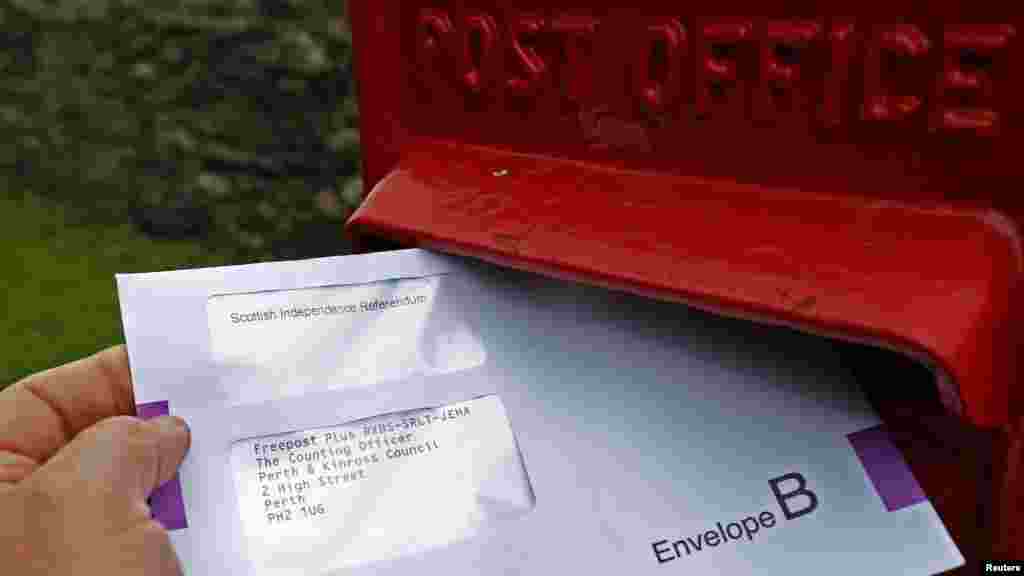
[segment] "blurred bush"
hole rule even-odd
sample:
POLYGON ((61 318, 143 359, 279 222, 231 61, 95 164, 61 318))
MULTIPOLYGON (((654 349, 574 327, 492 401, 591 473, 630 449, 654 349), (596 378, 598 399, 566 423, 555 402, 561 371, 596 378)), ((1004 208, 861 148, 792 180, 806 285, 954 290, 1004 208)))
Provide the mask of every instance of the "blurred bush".
POLYGON ((351 77, 351 47, 342 0, 297 1, 283 0, 0 0, 0 147, 0 172, 43 196, 57 199, 94 219, 121 224, 127 217, 151 236, 194 237, 235 251, 237 260, 315 256, 346 251, 340 224, 360 200, 358 118, 351 77))

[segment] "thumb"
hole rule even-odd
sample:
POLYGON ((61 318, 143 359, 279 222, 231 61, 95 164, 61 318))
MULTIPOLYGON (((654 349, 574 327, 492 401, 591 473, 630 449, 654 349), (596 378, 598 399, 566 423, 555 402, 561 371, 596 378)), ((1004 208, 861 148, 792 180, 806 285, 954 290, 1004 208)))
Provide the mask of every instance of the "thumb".
POLYGON ((132 503, 142 504, 156 488, 172 479, 190 446, 190 434, 183 420, 172 416, 165 416, 145 421, 132 417, 120 416, 101 421, 80 433, 36 472, 52 487, 80 494, 116 494, 132 503))

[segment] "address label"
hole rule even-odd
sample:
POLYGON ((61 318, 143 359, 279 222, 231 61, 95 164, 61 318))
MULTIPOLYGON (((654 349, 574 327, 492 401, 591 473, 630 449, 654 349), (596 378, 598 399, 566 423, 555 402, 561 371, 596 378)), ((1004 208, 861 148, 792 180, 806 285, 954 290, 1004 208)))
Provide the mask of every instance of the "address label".
POLYGON ((524 514, 534 507, 534 495, 504 407, 498 395, 491 395, 447 406, 390 414, 335 426, 238 441, 231 446, 231 458, 252 572, 258 574, 326 574, 338 569, 417 553, 470 538, 492 519, 524 514))

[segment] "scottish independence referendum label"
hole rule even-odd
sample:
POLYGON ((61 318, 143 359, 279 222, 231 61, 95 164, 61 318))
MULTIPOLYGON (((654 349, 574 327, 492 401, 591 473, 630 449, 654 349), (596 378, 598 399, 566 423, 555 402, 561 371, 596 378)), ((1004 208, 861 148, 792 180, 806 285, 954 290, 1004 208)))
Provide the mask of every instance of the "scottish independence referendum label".
POLYGON ((343 425, 240 441, 231 446, 231 459, 253 573, 325 573, 334 569, 407 555, 469 538, 494 517, 522 514, 533 508, 533 495, 507 416, 499 397, 492 395, 439 408, 385 415, 343 425))

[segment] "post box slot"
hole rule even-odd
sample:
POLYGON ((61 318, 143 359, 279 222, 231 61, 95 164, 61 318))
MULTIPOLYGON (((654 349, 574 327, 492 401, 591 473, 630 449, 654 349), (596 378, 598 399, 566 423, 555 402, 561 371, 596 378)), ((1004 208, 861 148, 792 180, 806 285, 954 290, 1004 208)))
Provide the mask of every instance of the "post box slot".
POLYGON ((376 186, 349 224, 354 230, 379 234, 404 243, 434 247, 511 266, 680 301, 723 314, 791 326, 816 333, 879 344, 933 365, 946 409, 982 426, 1005 422, 1012 396, 1001 371, 1014 364, 1010 340, 1000 336, 1021 257, 1014 235, 989 211, 956 211, 803 190, 769 188, 732 182, 636 171, 427 139, 408 143, 396 168, 376 186))

